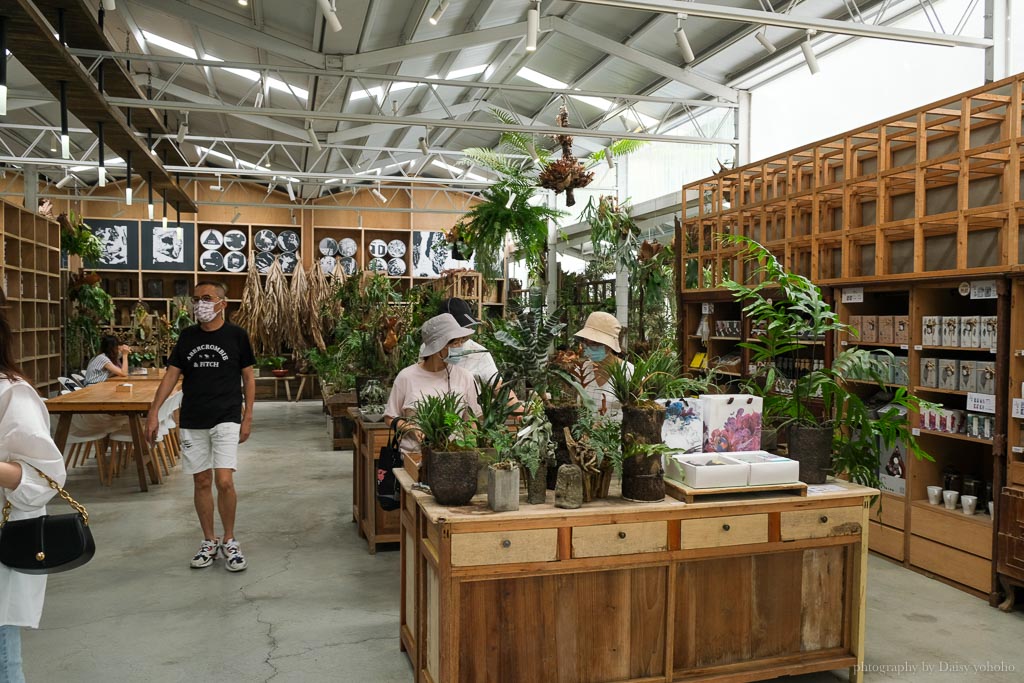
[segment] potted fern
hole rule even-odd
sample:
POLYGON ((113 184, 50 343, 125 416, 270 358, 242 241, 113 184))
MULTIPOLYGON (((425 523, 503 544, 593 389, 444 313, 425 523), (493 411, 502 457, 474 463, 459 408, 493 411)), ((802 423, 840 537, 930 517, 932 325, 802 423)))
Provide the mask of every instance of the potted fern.
MULTIPOLYGON (((490 468, 500 463, 507 462, 507 452, 511 443, 511 433, 507 424, 522 406, 520 401, 512 398, 512 385, 502 382, 500 375, 496 375, 489 380, 476 378, 478 403, 481 409, 481 414, 477 422, 477 439, 480 452, 480 463, 478 483, 478 492, 482 493, 489 490, 490 468)), ((509 470, 509 466, 505 464, 498 468, 503 471, 509 470)), ((518 473, 516 487, 518 487, 518 473)))
POLYGON ((423 458, 426 482, 438 503, 450 506, 460 506, 468 504, 477 491, 477 475, 479 460, 477 448, 477 428, 475 422, 466 418, 468 409, 462 397, 454 393, 447 392, 443 394, 423 397, 417 402, 410 419, 401 426, 403 431, 415 429, 421 433, 423 458))
POLYGON ((879 487, 877 444, 903 441, 917 459, 933 459, 920 448, 905 417, 899 413, 899 407, 916 412, 928 404, 898 387, 889 401, 891 408, 877 413, 867 406, 862 396, 849 388, 847 378, 862 378, 876 382, 879 390, 884 390, 886 369, 879 356, 859 347, 848 347, 836 355, 830 366, 823 365, 795 378, 785 378, 775 364, 775 358, 802 349, 807 338, 825 340, 829 333, 856 334, 855 330, 841 322, 816 285, 807 278, 788 271, 767 248, 747 237, 723 234, 723 243, 740 247, 739 256, 754 266, 749 285, 728 279, 722 284, 743 307, 743 314, 759 332, 740 344, 750 352, 750 365, 756 369, 752 380, 763 388, 767 402, 766 410, 775 416, 777 426, 788 434, 788 454, 800 463, 800 480, 812 484, 824 483, 829 473, 845 474, 858 483, 879 487))

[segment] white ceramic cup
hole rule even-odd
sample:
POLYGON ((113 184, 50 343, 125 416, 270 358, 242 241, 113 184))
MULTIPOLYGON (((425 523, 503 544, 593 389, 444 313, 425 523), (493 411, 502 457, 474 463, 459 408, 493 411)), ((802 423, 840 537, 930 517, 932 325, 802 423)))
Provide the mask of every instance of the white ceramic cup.
POLYGON ((953 510, 956 508, 959 496, 959 492, 952 490, 943 490, 942 494, 946 509, 953 510))
POLYGON ((968 495, 964 495, 960 498, 963 512, 966 515, 974 515, 975 513, 977 501, 978 500, 976 496, 968 495))
POLYGON ((989 516, 994 517, 994 501, 990 501, 987 503, 989 516))
POLYGON ((927 492, 928 500, 931 505, 938 505, 942 503, 942 492, 943 490, 941 486, 927 486, 927 492))

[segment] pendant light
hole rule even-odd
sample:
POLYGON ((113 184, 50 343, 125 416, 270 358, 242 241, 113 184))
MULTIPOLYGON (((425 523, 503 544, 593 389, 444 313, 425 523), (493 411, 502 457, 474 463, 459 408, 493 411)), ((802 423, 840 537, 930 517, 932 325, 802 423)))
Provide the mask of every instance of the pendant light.
POLYGON ((527 44, 525 48, 527 52, 534 52, 537 48, 539 30, 540 4, 539 0, 527 11, 527 44))
POLYGON ((318 0, 319 7, 330 29, 335 33, 341 31, 342 25, 338 16, 334 0, 318 0))
POLYGON ((154 209, 153 190, 152 171, 149 171, 147 178, 148 200, 148 218, 150 221, 154 220, 154 209))
POLYGON ((819 73, 820 69, 818 62, 811 43, 812 36, 816 33, 812 30, 808 30, 805 40, 801 42, 800 46, 808 68, 813 75, 819 73))
POLYGON ((163 213, 162 220, 162 228, 166 230, 168 228, 167 205, 166 196, 162 202, 163 213))
POLYGON ((769 55, 776 52, 777 48, 766 36, 767 27, 763 27, 761 30, 755 33, 755 37, 769 55))
POLYGON ((448 8, 449 0, 439 0, 435 10, 429 19, 429 23, 432 25, 437 25, 447 9, 448 8))
POLYGON ((7 101, 8 97, 7 78, 7 51, 6 46, 7 30, 5 17, 0 17, 0 116, 7 116, 7 101))
POLYGON ((125 156, 126 164, 126 186, 125 190, 126 198, 126 206, 132 206, 132 175, 131 150, 127 151, 125 156))
POLYGON ((66 81, 59 81, 60 91, 60 109, 61 131, 60 137, 61 155, 63 159, 71 159, 68 121, 67 94, 66 81))
POLYGON ((675 33, 676 42, 683 59, 685 63, 692 63, 695 59, 695 55, 690 44, 683 25, 686 15, 680 12, 677 16, 677 27, 675 33))
POLYGON ((98 140, 97 144, 98 162, 98 187, 106 187, 106 176, 104 152, 103 122, 97 122, 97 134, 98 140))

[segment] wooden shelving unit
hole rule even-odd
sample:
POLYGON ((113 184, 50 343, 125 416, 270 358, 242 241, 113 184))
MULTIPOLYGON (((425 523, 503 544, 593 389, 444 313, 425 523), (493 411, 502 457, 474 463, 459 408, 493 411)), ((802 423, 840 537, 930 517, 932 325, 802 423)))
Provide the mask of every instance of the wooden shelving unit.
POLYGON ((1 202, 0 207, 2 217, 0 250, 0 283, 8 299, 7 318, 13 329, 14 356, 37 390, 45 395, 57 387, 57 379, 62 369, 62 321, 61 310, 62 286, 60 274, 60 230, 57 223, 8 202, 1 202))
MULTIPOLYGON (((1006 410, 1006 448, 1002 461, 996 464, 1004 474, 1003 485, 998 491, 996 542, 997 560, 996 577, 1007 598, 1001 607, 1012 610, 1014 590, 1024 587, 1024 419, 1014 416, 1014 410, 1006 410)), ((1008 366, 1007 402, 1024 399, 1024 322, 1019 314, 1014 315, 1003 348, 1007 348, 1008 366)), ((1011 279, 1010 292, 1011 304, 1017 312, 1024 303, 1024 278, 1018 276, 1011 279)))

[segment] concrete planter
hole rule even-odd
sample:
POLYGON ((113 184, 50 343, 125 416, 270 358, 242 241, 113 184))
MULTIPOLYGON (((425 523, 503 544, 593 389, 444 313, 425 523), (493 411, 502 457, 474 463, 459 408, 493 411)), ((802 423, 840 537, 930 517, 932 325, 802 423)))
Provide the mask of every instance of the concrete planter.
POLYGON ((487 489, 488 505, 490 509, 496 512, 513 511, 519 509, 520 471, 517 466, 510 469, 499 469, 493 466, 489 466, 487 472, 487 489))

